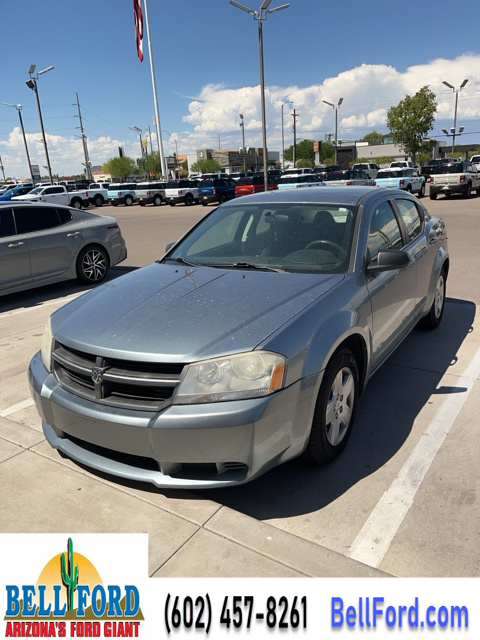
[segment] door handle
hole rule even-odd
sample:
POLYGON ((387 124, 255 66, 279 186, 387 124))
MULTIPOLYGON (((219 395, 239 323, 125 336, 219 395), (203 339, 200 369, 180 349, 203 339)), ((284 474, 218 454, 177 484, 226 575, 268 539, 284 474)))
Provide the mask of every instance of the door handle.
POLYGON ((25 243, 23 242, 18 242, 14 243, 10 243, 8 246, 8 248, 16 248, 21 246, 25 243))
POLYGON ((67 237, 76 237, 81 234, 79 233, 81 232, 71 232, 73 233, 69 233, 68 232, 67 237))

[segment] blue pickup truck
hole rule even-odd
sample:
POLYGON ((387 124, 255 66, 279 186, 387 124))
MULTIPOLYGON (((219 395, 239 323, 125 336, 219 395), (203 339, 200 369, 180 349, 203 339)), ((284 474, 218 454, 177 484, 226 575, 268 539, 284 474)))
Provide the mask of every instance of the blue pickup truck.
POLYGON ((408 168, 389 168, 379 170, 375 179, 374 184, 380 187, 392 187, 401 189, 413 193, 417 193, 419 197, 425 197, 425 177, 419 175, 416 169, 408 168))
POLYGON ((198 199, 201 204, 205 206, 209 203, 213 202, 217 202, 221 204, 229 199, 235 198, 235 192, 236 182, 232 179, 227 177, 223 178, 209 178, 201 181, 198 186, 198 199))

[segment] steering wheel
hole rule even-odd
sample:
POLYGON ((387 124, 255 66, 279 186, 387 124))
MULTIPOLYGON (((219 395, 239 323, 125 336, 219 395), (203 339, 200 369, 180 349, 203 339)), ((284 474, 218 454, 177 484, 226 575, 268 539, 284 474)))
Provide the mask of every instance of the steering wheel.
POLYGON ((340 254, 344 254, 338 256, 344 259, 347 255, 347 251, 342 247, 334 241, 324 240, 314 240, 308 244, 304 249, 307 250, 312 248, 317 245, 326 245, 335 250, 340 254))

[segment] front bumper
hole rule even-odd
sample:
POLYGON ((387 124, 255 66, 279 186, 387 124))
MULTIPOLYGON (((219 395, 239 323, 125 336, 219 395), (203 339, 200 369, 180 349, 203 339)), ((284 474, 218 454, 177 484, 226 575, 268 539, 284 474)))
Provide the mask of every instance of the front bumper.
POLYGON ((148 482, 160 488, 214 488, 242 484, 251 480, 276 465, 300 454, 305 447, 309 434, 318 376, 301 380, 269 397, 238 401, 193 405, 171 405, 159 412, 135 411, 102 405, 72 394, 61 387, 53 374, 47 372, 38 352, 30 362, 29 373, 30 389, 42 419, 45 436, 52 446, 80 463, 100 471, 132 480, 148 482))
POLYGON ((468 183, 464 183, 460 184, 438 185, 440 186, 430 184, 430 194, 453 193, 464 193, 467 191, 468 183))

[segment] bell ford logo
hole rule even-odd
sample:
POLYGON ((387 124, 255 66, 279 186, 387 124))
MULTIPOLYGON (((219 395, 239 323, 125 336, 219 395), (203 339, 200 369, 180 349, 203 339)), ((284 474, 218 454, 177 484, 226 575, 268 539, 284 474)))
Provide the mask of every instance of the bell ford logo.
POLYGON ((92 371, 91 376, 92 380, 95 384, 99 384, 102 382, 104 373, 106 369, 104 368, 94 368, 92 371))

